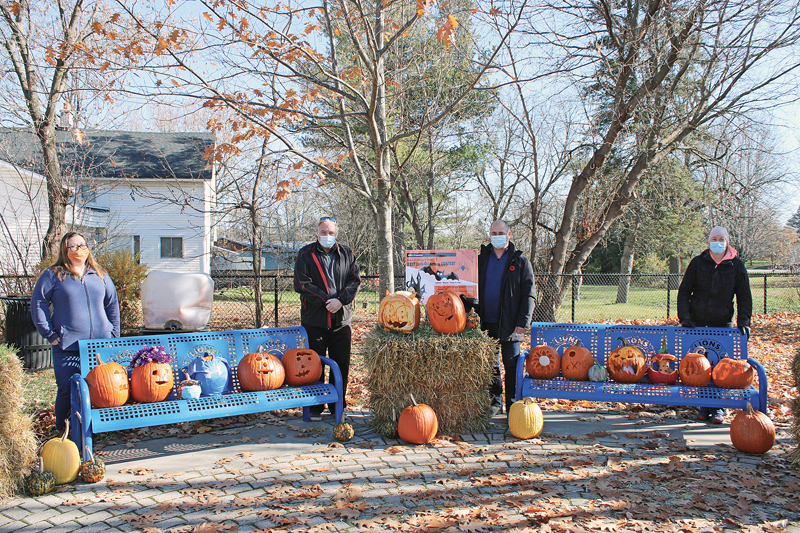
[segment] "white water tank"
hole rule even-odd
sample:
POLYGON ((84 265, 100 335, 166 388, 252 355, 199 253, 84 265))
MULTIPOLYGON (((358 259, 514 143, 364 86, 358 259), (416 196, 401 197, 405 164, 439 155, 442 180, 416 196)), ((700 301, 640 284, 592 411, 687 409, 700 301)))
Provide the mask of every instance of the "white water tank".
POLYGON ((182 273, 159 271, 152 271, 141 285, 141 298, 145 329, 184 331, 196 331, 205 328, 211 317, 213 302, 214 281, 209 275, 202 273, 182 273))

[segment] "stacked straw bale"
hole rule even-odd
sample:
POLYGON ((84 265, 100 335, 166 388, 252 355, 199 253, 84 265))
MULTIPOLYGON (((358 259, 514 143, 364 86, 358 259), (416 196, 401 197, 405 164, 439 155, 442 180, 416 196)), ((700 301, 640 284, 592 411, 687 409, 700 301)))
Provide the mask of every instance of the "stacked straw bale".
POLYGON ((369 406, 373 415, 373 424, 377 429, 392 419, 393 408, 397 414, 412 403, 410 397, 412 393, 417 402, 429 405, 437 414, 440 432, 447 435, 478 432, 487 428, 490 422, 488 410, 490 400, 488 392, 497 351, 497 341, 477 329, 468 329, 457 335, 443 335, 436 332, 426 323, 410 334, 387 331, 380 324, 366 335, 364 357, 367 373, 367 386, 370 392, 369 406))
POLYGON ((22 413, 23 393, 22 385, 23 375, 23 366, 15 351, 6 345, 0 345, 0 500, 20 491, 24 477, 30 472, 36 458, 38 445, 33 429, 31 417, 22 413))
MULTIPOLYGON (((798 446, 790 455, 790 459, 792 463, 796 464, 800 463, 800 395, 793 400, 792 405, 793 421, 791 431, 794 438, 798 445, 798 446)), ((792 369, 796 390, 800 392, 800 348, 799 346, 797 352, 793 359, 792 369)))

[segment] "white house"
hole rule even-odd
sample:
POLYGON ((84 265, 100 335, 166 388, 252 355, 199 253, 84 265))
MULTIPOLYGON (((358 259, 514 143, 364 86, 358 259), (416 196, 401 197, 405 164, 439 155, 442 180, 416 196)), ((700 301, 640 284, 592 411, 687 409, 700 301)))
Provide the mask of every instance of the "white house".
MULTIPOLYGON (((104 243, 112 247, 126 247, 140 254, 140 261, 153 270, 160 270, 210 273, 211 243, 214 239, 212 217, 215 200, 215 165, 202 158, 205 151, 215 146, 215 135, 208 133, 161 133, 88 130, 78 137, 71 131, 57 131, 57 143, 63 175, 71 196, 66 223, 97 243, 104 243)), ((39 249, 48 224, 47 196, 40 145, 31 129, 0 129, 0 194, 6 192, 1 204, 0 233, 0 273, 22 273, 24 263, 28 270, 39 261, 39 249)))

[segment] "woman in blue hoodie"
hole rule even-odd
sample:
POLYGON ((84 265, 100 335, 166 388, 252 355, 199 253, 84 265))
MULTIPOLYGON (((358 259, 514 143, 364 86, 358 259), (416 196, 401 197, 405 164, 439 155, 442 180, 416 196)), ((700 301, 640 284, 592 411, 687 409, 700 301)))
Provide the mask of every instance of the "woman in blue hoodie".
POLYGON ((120 318, 117 294, 114 284, 105 270, 95 262, 84 236, 76 232, 68 232, 61 240, 58 258, 55 264, 42 273, 36 283, 31 300, 31 315, 39 333, 52 344, 53 364, 57 387, 57 395, 55 404, 56 426, 59 431, 63 430, 66 418, 70 415, 70 379, 73 374, 80 373, 80 360, 78 340, 83 339, 119 337, 120 331, 120 318))

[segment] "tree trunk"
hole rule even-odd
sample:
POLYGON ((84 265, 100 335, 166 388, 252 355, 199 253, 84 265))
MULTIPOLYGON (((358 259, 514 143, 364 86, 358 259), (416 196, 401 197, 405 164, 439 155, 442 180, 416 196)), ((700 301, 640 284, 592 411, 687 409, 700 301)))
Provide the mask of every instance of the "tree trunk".
POLYGON ((631 276, 634 260, 634 254, 637 235, 636 234, 636 226, 628 230, 625 240, 620 273, 616 303, 628 303, 629 292, 630 288, 631 276))
POLYGON ((55 141, 55 128, 51 120, 40 125, 36 132, 42 146, 47 188, 49 221, 48 228, 42 243, 41 254, 42 260, 58 256, 61 237, 66 233, 65 219, 68 196, 68 192, 64 186, 55 141))

